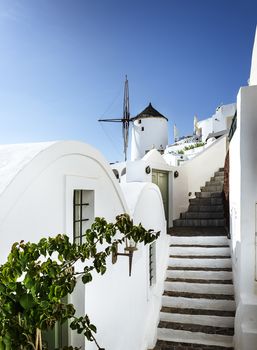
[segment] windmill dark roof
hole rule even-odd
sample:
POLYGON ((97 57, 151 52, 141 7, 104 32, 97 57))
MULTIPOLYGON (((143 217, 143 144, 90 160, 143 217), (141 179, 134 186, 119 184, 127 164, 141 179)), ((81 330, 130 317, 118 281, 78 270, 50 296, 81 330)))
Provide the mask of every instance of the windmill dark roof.
POLYGON ((168 122, 168 119, 154 108, 153 107, 151 103, 149 103, 149 104, 143 111, 133 118, 131 119, 133 120, 145 118, 155 117, 158 118, 163 118, 167 120, 168 122))

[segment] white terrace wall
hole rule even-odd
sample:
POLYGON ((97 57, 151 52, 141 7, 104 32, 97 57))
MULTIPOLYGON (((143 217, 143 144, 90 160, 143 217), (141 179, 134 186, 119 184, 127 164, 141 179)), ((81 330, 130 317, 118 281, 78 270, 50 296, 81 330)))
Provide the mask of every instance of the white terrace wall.
POLYGON ((237 102, 237 129, 230 143, 230 198, 231 230, 233 261, 233 267, 237 307, 235 334, 235 348, 242 350, 251 350, 256 349, 257 337, 257 295, 256 270, 256 227, 257 214, 256 210, 257 196, 257 140, 256 136, 257 132, 257 86, 242 87, 239 91, 237 102))
POLYGON ((193 159, 189 160, 179 167, 172 167, 173 172, 177 170, 179 174, 179 177, 173 179, 173 219, 178 218, 180 213, 187 210, 188 206, 188 200, 195 197, 195 192, 200 192, 200 187, 205 185, 205 182, 210 180, 210 179, 219 168, 224 167, 224 162, 226 153, 227 141, 226 136, 223 136, 199 154, 194 157, 193 159))
MULTIPOLYGON (((95 190, 95 216, 104 216, 108 221, 113 221, 116 215, 128 211, 122 192, 108 164, 96 150, 87 145, 75 142, 61 142, 53 144, 33 158, 12 180, 0 197, 0 230, 1 262, 4 261, 12 243, 17 240, 38 241, 41 237, 61 233, 67 233, 72 239, 73 223, 73 189, 95 190)), ((156 312, 160 298, 158 294, 161 287, 159 279, 155 287, 150 288, 148 284, 148 247, 139 247, 139 251, 135 252, 131 278, 128 274, 128 257, 119 257, 117 263, 113 266, 109 258, 106 275, 96 277, 92 283, 86 287, 80 283, 71 301, 77 305, 80 314, 88 313, 92 322, 96 324, 98 330, 97 337, 99 344, 107 349, 118 350, 145 350, 149 342, 153 342, 153 330, 157 323, 156 312)), ((164 225, 162 203, 158 191, 150 189, 143 191, 134 218, 136 223, 140 221, 145 225, 162 231, 162 239, 157 243, 158 267, 162 267, 166 254, 163 243, 164 225), (155 214, 149 214, 153 209, 155 214)), ((80 346, 84 349, 83 341, 70 333, 69 338, 72 345, 80 346)), ((90 343, 86 350, 96 349, 94 345, 90 343)))

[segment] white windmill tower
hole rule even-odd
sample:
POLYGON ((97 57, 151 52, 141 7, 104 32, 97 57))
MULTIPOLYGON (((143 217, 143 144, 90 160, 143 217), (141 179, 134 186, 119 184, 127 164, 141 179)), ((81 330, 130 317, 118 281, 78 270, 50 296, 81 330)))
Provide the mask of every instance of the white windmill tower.
POLYGON ((131 118, 132 122, 133 120, 132 127, 131 155, 132 161, 141 159, 148 151, 154 148, 162 153, 166 147, 168 143, 168 119, 154 108, 150 102, 149 105, 140 113, 135 117, 131 118))

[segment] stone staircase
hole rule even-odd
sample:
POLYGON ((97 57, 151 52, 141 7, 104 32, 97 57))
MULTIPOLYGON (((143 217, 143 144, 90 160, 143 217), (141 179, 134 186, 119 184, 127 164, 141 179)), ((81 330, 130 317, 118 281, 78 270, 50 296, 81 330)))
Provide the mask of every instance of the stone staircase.
POLYGON ((187 226, 191 227, 212 226, 216 227, 225 225, 224 213, 223 204, 223 193, 224 173, 224 169, 220 168, 209 181, 207 181, 204 187, 201 187, 201 192, 196 192, 195 194, 196 198, 189 200, 190 204, 189 203, 188 211, 180 214, 180 219, 174 220, 173 225, 176 227, 183 227, 187 226))
POLYGON ((212 193, 221 193, 221 178, 221 169, 206 185, 195 200, 190 200, 190 210, 185 214, 199 213, 200 217, 194 218, 186 216, 180 219, 186 225, 170 229, 171 239, 170 243, 169 260, 160 315, 160 320, 157 331, 157 342, 154 350, 233 350, 233 343, 235 307, 230 251, 225 229, 221 225, 225 221, 219 221, 214 224, 212 220, 223 220, 223 217, 210 217, 209 214, 218 213, 223 213, 222 200, 221 196, 212 196, 212 193), (202 225, 198 227, 193 224, 190 228, 188 221, 195 220, 202 225), (210 213, 203 217, 204 213, 210 213), (216 192, 207 191, 212 189, 216 192))

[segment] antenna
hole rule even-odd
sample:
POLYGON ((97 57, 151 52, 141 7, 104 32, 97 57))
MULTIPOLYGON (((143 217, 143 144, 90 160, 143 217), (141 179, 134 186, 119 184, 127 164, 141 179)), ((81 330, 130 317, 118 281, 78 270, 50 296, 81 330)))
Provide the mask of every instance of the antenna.
POLYGON ((125 77, 124 93, 123 108, 123 116, 122 118, 102 119, 97 120, 100 122, 122 122, 122 131, 124 146, 124 150, 125 162, 127 159, 127 153, 129 134, 129 123, 131 122, 129 108, 129 91, 127 75, 125 77))

